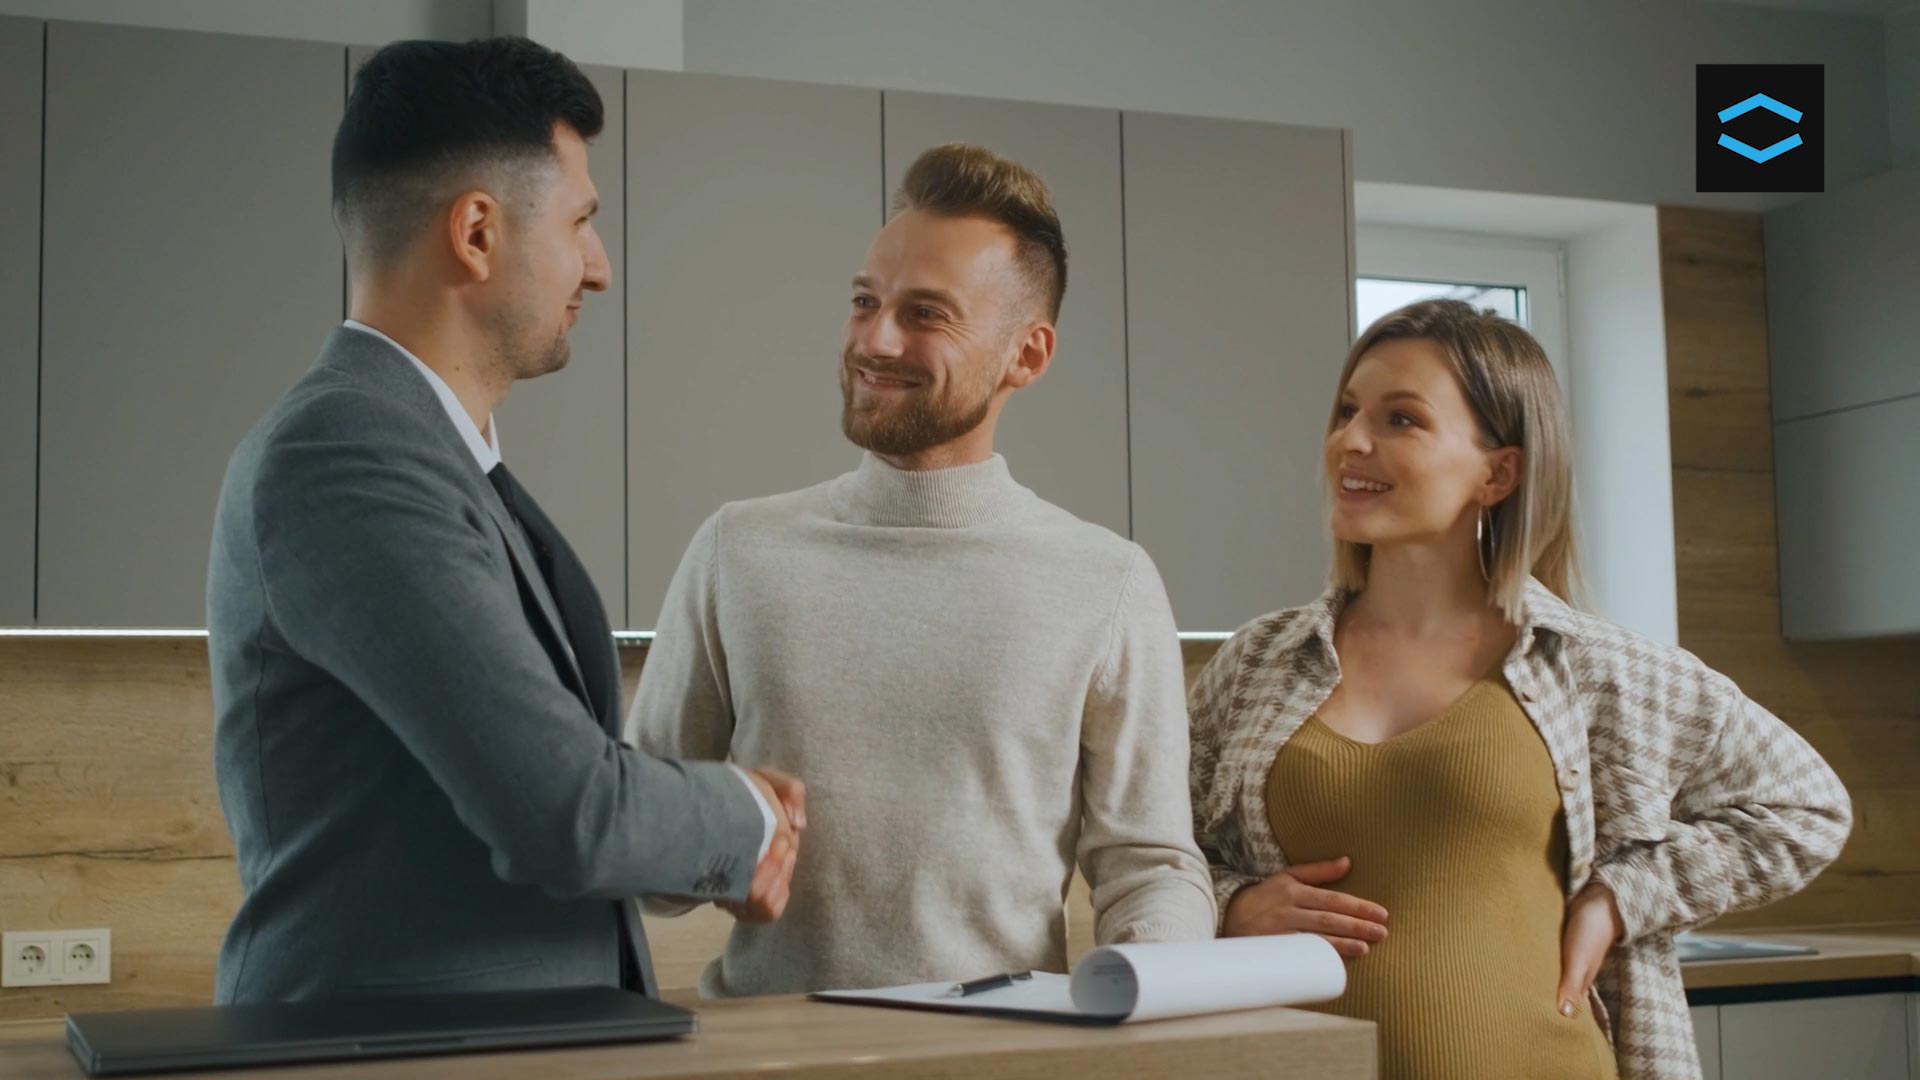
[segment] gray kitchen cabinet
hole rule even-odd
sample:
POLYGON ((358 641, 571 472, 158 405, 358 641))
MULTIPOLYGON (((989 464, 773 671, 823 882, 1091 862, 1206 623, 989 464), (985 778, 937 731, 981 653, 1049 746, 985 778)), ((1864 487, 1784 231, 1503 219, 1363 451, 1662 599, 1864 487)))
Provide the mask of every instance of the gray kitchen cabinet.
POLYGON ((25 627, 33 624, 38 416, 40 208, 43 24, 37 20, 0 17, 0 113, 8 118, 0 128, 0 627, 25 627))
POLYGON ((1776 424, 1774 435, 1782 614, 1785 637, 1797 640, 1847 639, 1920 632, 1920 567, 1913 561, 1914 540, 1920 529, 1920 395, 1873 406, 1776 424))
POLYGON ((1764 221, 1769 353, 1773 415, 1779 421, 1920 394, 1920 338, 1910 324, 1911 297, 1920 284, 1920 174, 1920 167, 1889 172, 1768 213, 1764 221))
POLYGON ((1907 1031, 1908 995, 1899 993, 1792 1000, 1720 1006, 1721 1074, 1730 1080, 1808 1080, 1812 1078, 1845 1078, 1849 1080, 1908 1080, 1909 1035, 1907 1031))
POLYGON ((1042 379, 1012 395, 996 433, 996 449, 1006 456, 1014 477, 1043 497, 1082 518, 1130 536, 1123 208, 1120 169, 1120 118, 1117 111, 890 91, 885 97, 885 189, 890 200, 915 157, 932 146, 954 142, 976 143, 1028 166, 1046 182, 1061 222, 1069 254, 1068 284, 1052 367, 1042 379))
POLYGON ((1697 1006, 1688 1009, 1694 1030, 1696 1045, 1702 1068, 1702 1080, 1722 1080, 1720 1053, 1720 1006, 1697 1006))
POLYGON ((1352 228, 1347 136, 1343 131, 1127 112, 1123 127, 1133 537, 1153 555, 1165 580, 1181 630, 1227 631, 1268 610, 1308 602, 1325 588, 1329 557, 1320 455, 1342 359, 1352 339, 1352 228))
POLYGON ((243 435, 308 367, 342 312, 342 260, 329 209, 329 148, 343 100, 346 50, 338 45, 53 21, 46 28, 45 174, 39 494, 38 622, 46 626, 197 627, 205 625, 204 584, 214 506, 228 457, 243 435))
POLYGON ((1920 340, 1906 316, 1907 298, 1920 288, 1920 217, 1911 210, 1920 195, 1920 168, 1884 174, 1765 215, 1768 324, 1783 631, 1790 640, 1834 640, 1920 632, 1920 572, 1909 558, 1920 515, 1920 391, 1920 340))
POLYGON ((1909 1078, 1920 1078, 1920 993, 1908 993, 1907 998, 1908 1013, 1907 1026, 1909 1049, 1909 1078))
POLYGON ((627 72, 627 401, 630 624, 652 628, 674 569, 698 525, 725 501, 772 494, 820 483, 857 465, 861 453, 841 435, 838 366, 850 286, 883 213, 880 92, 726 77, 635 70, 627 72))

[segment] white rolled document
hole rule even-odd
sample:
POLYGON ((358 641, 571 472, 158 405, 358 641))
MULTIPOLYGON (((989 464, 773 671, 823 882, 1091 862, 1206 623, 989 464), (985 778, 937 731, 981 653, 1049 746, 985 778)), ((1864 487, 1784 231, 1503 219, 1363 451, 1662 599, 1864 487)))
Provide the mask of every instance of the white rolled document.
POLYGON ((1004 987, 956 997, 954 980, 866 990, 824 991, 810 996, 825 1001, 1115 1024, 1262 1007, 1305 1004, 1337 999, 1346 987, 1345 965, 1333 947, 1315 934, 1290 934, 1194 942, 1133 944, 1099 947, 1085 955, 1071 976, 1042 972, 1004 987))

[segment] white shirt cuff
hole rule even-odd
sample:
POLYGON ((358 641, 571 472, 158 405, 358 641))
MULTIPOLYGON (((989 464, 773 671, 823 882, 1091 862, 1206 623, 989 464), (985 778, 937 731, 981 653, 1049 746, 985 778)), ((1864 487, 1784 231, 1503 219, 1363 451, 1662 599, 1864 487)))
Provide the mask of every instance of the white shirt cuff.
POLYGON ((747 786, 761 812, 764 824, 763 838, 759 846, 755 861, 756 865, 764 858, 770 846, 776 827, 776 818, 769 804, 758 786, 745 770, 736 765, 727 763, 747 786))

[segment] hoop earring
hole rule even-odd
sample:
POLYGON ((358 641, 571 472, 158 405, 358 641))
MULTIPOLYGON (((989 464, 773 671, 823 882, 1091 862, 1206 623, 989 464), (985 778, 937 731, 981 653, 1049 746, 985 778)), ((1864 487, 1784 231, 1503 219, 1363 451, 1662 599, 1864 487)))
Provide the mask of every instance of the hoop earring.
POLYGON ((1480 515, 1476 523, 1476 553, 1484 580, 1490 582, 1490 564, 1493 560, 1495 543, 1491 526, 1491 517, 1489 508, 1483 504, 1480 515))

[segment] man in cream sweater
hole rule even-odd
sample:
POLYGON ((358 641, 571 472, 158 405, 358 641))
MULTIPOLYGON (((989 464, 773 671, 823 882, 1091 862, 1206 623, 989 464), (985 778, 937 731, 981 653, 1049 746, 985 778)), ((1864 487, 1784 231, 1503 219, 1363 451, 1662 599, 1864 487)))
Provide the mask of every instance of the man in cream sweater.
POLYGON ((806 490, 724 506, 698 529, 670 586, 626 729, 627 740, 654 755, 775 768, 808 777, 808 829, 784 920, 768 925, 739 924, 700 986, 708 996, 791 992, 977 977, 1007 971, 1066 970, 1064 897, 1076 859, 1090 883, 1100 943, 1209 938, 1216 924, 1210 880, 1191 833, 1182 660, 1163 583, 1139 546, 1047 503, 1015 481, 992 442, 1006 400, 1047 371, 1065 279, 1065 244, 1045 187, 1029 170, 974 146, 930 149, 911 168, 854 284, 840 372, 845 435, 868 452, 854 471, 806 490))

